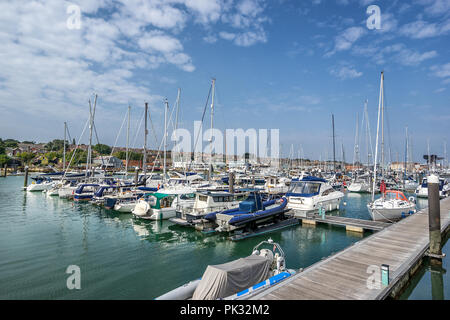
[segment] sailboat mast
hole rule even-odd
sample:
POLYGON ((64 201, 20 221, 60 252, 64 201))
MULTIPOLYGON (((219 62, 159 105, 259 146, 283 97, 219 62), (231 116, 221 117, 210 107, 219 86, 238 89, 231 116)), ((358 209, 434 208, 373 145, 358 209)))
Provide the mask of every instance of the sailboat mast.
POLYGON ((408 128, 406 125, 406 139, 405 150, 405 154, 404 177, 404 189, 405 187, 407 177, 407 173, 408 159, 408 128))
POLYGON ((381 75, 381 124, 381 138, 382 136, 381 145, 381 173, 382 179, 384 176, 384 164, 385 160, 384 149, 384 72, 382 72, 381 75))
POLYGON ((367 161, 367 168, 371 167, 370 166, 371 153, 372 149, 370 133, 370 126, 368 117, 368 113, 367 108, 368 101, 366 98, 364 112, 364 116, 366 127, 366 141, 367 161), (369 148, 370 146, 370 150, 369 148))
MULTIPOLYGON (((355 165, 357 164, 358 160, 359 149, 358 142, 358 135, 359 127, 358 129, 359 121, 359 115, 357 114, 356 126, 355 141, 354 152, 353 165, 353 169, 355 172, 355 165)), ((358 167, 359 169, 359 165, 358 163, 358 167)))
POLYGON ((166 178, 166 161, 167 143, 167 118, 168 106, 168 102, 166 98, 165 103, 164 122, 164 158, 163 169, 164 181, 166 178))
POLYGON ((332 114, 332 123, 333 139, 333 163, 334 173, 336 173, 336 163, 335 146, 335 135, 334 118, 334 114, 332 114))
POLYGON ((213 155, 212 153, 213 143, 212 145, 213 137, 213 126, 214 112, 214 108, 215 88, 215 83, 216 79, 214 77, 212 80, 212 93, 211 112, 211 120, 210 118, 211 126, 210 145, 210 152, 209 171, 209 180, 211 180, 212 174, 212 159, 213 155))
POLYGON ((375 189, 376 183, 377 167, 378 147, 379 139, 380 119, 381 110, 382 98, 383 76, 383 71, 381 74, 380 88, 379 105, 378 112, 377 129, 376 146, 375 150, 374 163, 373 182, 372 191, 372 203, 374 200, 375 189))
POLYGON ((129 156, 129 141, 130 123, 130 112, 131 106, 128 106, 128 116, 127 133, 126 150, 126 156, 125 173, 125 178, 128 174, 128 170, 129 156))
POLYGON ((67 128, 67 124, 68 123, 64 122, 64 141, 63 158, 63 171, 65 171, 66 161, 66 136, 67 128))
MULTIPOLYGON (((179 106, 181 90, 182 89, 178 88, 177 99, 177 106, 176 113, 175 126, 174 131, 175 141, 177 141, 177 135, 176 137, 178 125, 179 110, 179 106)), ((172 165, 174 166, 175 155, 172 155, 172 165)), ((175 146, 177 147, 175 151, 177 154, 178 152, 178 144, 175 146)), ((181 155, 178 155, 178 161, 181 161, 181 155)))
POLYGON ((145 110, 144 115, 145 119, 144 138, 144 145, 143 150, 144 148, 143 161, 144 179, 145 182, 147 178, 147 176, 146 178, 147 172, 147 139, 148 131, 147 127, 148 123, 148 104, 149 103, 145 102, 145 110))
POLYGON ((91 104, 91 100, 89 99, 90 116, 90 120, 89 124, 90 132, 89 142, 88 155, 86 167, 86 177, 91 167, 92 159, 92 139, 94 120, 95 112, 97 97, 97 95, 95 95, 94 101, 94 105, 92 108, 91 104))

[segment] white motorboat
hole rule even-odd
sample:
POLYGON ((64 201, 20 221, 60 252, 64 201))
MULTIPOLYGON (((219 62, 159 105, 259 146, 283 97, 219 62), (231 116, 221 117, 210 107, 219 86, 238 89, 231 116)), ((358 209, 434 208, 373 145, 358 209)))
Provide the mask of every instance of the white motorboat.
POLYGON ((308 176, 299 181, 291 183, 291 187, 287 193, 286 196, 288 200, 287 208, 300 212, 306 213, 313 212, 322 208, 327 212, 339 209, 340 203, 344 196, 343 192, 336 190, 324 179, 312 176, 308 176))
POLYGON ((372 202, 367 205, 369 211, 373 221, 385 221, 390 222, 395 221, 407 216, 416 212, 416 205, 413 197, 407 199, 404 194, 400 191, 392 190, 388 190, 384 195, 372 202))
POLYGON ((273 194, 284 194, 289 190, 290 180, 289 178, 283 177, 274 176, 270 176, 266 178, 266 182, 264 186, 264 190, 266 193, 273 194))
POLYGON ((140 198, 132 211, 133 215, 139 218, 153 220, 162 220, 176 217, 177 209, 185 208, 192 204, 193 206, 194 199, 193 194, 193 190, 189 188, 181 188, 177 190, 172 189, 170 193, 166 193, 165 191, 169 191, 168 189, 159 191, 155 193, 146 195, 145 198, 140 198), (187 194, 191 195, 190 197, 182 198, 182 196, 187 194))
POLYGON ((35 192, 39 191, 41 192, 43 191, 52 189, 55 184, 55 182, 49 179, 47 179, 43 180, 42 178, 38 177, 36 178, 32 178, 36 181, 34 181, 29 185, 28 185, 26 190, 30 192, 35 192))
POLYGON ((70 199, 68 198, 73 198, 75 190, 77 189, 77 185, 76 184, 74 185, 67 185, 62 187, 58 189, 58 196, 61 198, 70 199))
POLYGON ((247 197, 248 193, 233 194, 226 192, 197 192, 195 195, 195 199, 192 207, 186 208, 183 210, 177 210, 177 217, 170 220, 173 222, 182 225, 191 224, 195 220, 202 219, 206 214, 217 211, 222 211, 232 209, 238 207, 240 202, 244 200, 247 197))
MULTIPOLYGON (((439 178, 439 194, 440 198, 444 198, 450 194, 450 186, 447 180, 443 178, 439 178)), ((428 198, 428 189, 427 178, 423 178, 422 183, 416 188, 415 192, 417 197, 420 198, 428 198)))
POLYGON ((232 300, 247 299, 268 289, 287 279, 296 273, 294 270, 286 268, 286 262, 285 255, 281 247, 270 239, 267 241, 263 241, 256 246, 250 256, 219 265, 209 265, 200 279, 189 282, 163 295, 156 298, 156 300, 215 300, 219 299, 232 300), (264 245, 269 248, 263 248, 264 245))

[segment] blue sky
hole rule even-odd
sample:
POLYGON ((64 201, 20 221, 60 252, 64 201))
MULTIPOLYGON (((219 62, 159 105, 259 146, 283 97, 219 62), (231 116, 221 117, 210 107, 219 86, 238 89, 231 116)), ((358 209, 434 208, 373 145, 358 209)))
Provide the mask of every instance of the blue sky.
MULTIPOLYGON (((386 146, 391 148, 393 161, 404 158, 405 126, 409 127, 415 160, 427 151, 427 138, 433 153, 443 154, 444 140, 450 141, 450 40, 450 0, 378 1, 356 0, 269 1, 259 0, 137 0, 123 1, 107 0, 95 1, 75 0, 68 1, 3 1, 0 5, 0 114, 0 136, 39 141, 62 138, 64 121, 68 121, 72 136, 78 137, 88 116, 88 100, 93 91, 99 94, 96 126, 102 143, 113 144, 129 103, 132 107, 133 123, 137 122, 142 113, 144 101, 148 101, 158 138, 162 136, 163 116, 163 101, 166 96, 172 106, 177 94, 177 88, 181 88, 181 124, 189 130, 193 129, 193 121, 200 119, 212 76, 217 79, 217 92, 215 125, 219 128, 279 128, 283 156, 288 156, 292 143, 296 155, 301 145, 306 158, 331 158, 331 113, 335 115, 338 157, 343 143, 347 162, 353 160, 356 114, 361 118, 365 99, 369 101, 368 107, 373 139, 375 135, 380 73, 384 69, 387 114, 389 126, 386 146), (77 4, 81 10, 81 29, 67 29, 67 6, 77 4), (373 4, 379 6, 381 13, 381 30, 367 28, 367 7, 373 4)), ((126 137, 122 134, 118 143, 124 146, 126 137)), ((136 146, 143 146, 140 135, 136 146)))

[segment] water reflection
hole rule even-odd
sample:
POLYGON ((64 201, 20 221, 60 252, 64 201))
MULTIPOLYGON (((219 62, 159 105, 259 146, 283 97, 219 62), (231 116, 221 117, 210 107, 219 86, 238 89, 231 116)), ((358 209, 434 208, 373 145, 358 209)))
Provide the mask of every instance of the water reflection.
POLYGON ((439 265, 431 264, 429 271, 431 274, 431 282, 432 300, 444 300, 444 292, 443 275, 446 271, 447 270, 443 269, 441 265, 439 265))

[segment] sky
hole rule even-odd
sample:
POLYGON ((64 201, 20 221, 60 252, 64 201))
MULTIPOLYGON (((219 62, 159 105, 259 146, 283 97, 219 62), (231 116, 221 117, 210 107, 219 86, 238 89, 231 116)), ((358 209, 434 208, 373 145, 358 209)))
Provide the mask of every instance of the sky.
MULTIPOLYGON (((0 6, 0 137, 41 142, 63 138, 65 121, 72 136, 78 141, 89 114, 89 99, 98 94, 95 122, 100 143, 126 145, 125 127, 117 137, 130 104, 132 117, 131 142, 135 147, 143 147, 143 132, 137 130, 145 102, 149 103, 150 115, 155 133, 149 135, 149 148, 159 148, 154 137, 160 139, 163 135, 164 99, 169 99, 170 111, 174 109, 178 88, 181 88, 179 126, 193 131, 193 121, 201 119, 212 78, 216 79, 214 126, 222 130, 229 128, 280 129, 281 156, 288 157, 291 150, 312 159, 332 159, 332 143, 331 114, 335 117, 337 159, 341 159, 343 145, 346 162, 353 161, 357 116, 361 122, 364 103, 367 98, 372 140, 375 144, 381 70, 385 76, 385 140, 393 161, 404 160, 406 126, 410 136, 410 147, 415 161, 421 161, 430 141, 430 152, 443 155, 444 145, 450 138, 450 0, 378 1, 352 0, 71 0, 14 1, 2 0, 0 6), (368 27, 368 19, 373 22, 373 11, 366 12, 370 5, 378 6, 381 16, 379 28, 368 27), (81 10, 78 21, 75 8, 81 10)), ((365 159, 365 133, 361 131, 361 158, 365 159)), ((81 141, 87 144, 88 136, 85 132, 81 141)))

